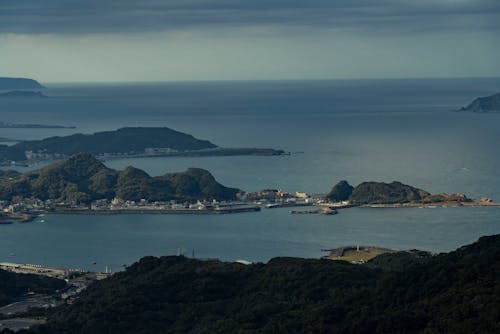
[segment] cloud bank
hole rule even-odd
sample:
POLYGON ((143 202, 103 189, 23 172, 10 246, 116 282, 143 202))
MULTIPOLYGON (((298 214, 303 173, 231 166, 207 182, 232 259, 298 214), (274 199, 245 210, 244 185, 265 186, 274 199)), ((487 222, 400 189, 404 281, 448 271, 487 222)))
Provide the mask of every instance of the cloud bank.
POLYGON ((0 0, 0 75, 36 77, 44 82, 105 81, 220 80, 437 77, 500 76, 500 0, 130 0, 0 0))
POLYGON ((492 0, 302 0, 116 0, 0 0, 0 32, 5 33, 32 34, 48 33, 57 34, 72 34, 132 32, 149 32, 212 26, 219 28, 225 28, 263 25, 309 27, 387 32, 403 31, 402 32, 468 29, 500 30, 500 1, 492 0))

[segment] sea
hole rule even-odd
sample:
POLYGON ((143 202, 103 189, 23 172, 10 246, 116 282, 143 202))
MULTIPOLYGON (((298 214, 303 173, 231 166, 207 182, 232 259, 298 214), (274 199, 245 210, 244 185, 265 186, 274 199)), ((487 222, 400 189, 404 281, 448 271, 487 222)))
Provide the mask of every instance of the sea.
MULTIPOLYGON (((105 163, 110 167, 122 169, 131 164, 155 176, 196 167, 208 169, 221 184, 249 191, 273 188, 317 194, 327 193, 340 179, 356 185, 364 181, 399 181, 436 193, 462 192, 473 198, 488 197, 500 202, 500 113, 473 113, 457 111, 478 96, 486 96, 500 91, 500 78, 456 78, 443 79, 190 82, 115 84, 46 84, 46 98, 0 98, 0 122, 75 126, 75 129, 0 129, 0 135, 7 142, 110 130, 128 126, 166 126, 210 141, 222 147, 258 147, 282 149, 292 154, 284 156, 185 157, 110 160, 105 163)), ((102 271, 106 266, 119 271, 142 257, 181 254, 203 259, 214 258, 228 261, 243 260, 261 263, 280 256, 320 258, 325 250, 347 245, 376 245, 400 250, 421 249, 437 253, 450 251, 486 235, 500 233, 500 207, 448 208, 354 208, 340 211, 337 216, 291 215, 289 209, 264 209, 260 212, 218 216, 194 215, 128 215, 106 216, 48 215, 26 224, 0 225, 0 262, 32 263, 102 271)), ((24 172, 42 166, 16 167, 24 172)))

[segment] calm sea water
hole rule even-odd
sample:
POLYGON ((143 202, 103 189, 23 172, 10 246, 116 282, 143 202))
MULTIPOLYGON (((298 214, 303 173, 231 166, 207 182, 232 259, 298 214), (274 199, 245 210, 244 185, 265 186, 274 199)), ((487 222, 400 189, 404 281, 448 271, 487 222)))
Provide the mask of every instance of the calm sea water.
MULTIPOLYGON (((265 147, 280 148, 292 152, 291 156, 265 157, 162 158, 117 160, 108 162, 109 167, 118 168, 133 165, 156 175, 192 167, 207 168, 222 184, 252 191, 275 186, 293 192, 325 193, 339 180, 346 179, 354 184, 367 180, 391 181, 397 180, 435 192, 464 192, 473 197, 487 196, 500 201, 500 130, 500 114, 477 114, 453 112, 476 97, 500 92, 500 79, 444 79, 440 80, 379 80, 275 82, 172 83, 129 85, 48 85, 48 99, 0 99, 0 120, 5 122, 74 125, 78 129, 0 129, 0 137, 15 139, 33 139, 79 132, 88 133, 128 126, 167 126, 228 147, 265 147)), ((290 215, 287 210, 266 210, 262 212, 220 217, 190 216, 124 216, 102 217, 72 216, 47 216, 44 223, 20 224, 0 226, 0 261, 29 262, 92 268, 95 260, 100 271, 106 264, 117 268, 146 255, 176 254, 180 250, 190 255, 194 249, 195 256, 265 261, 274 256, 320 257, 322 249, 354 243, 372 244, 400 249, 419 248, 434 251, 448 251, 486 234, 500 233, 500 208, 445 208, 441 209, 351 209, 332 217, 290 215)))

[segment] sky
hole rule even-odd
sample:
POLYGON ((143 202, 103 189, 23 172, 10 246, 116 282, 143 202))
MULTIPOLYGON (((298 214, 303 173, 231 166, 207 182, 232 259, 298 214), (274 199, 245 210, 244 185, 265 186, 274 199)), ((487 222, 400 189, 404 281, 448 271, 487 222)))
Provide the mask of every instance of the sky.
POLYGON ((0 0, 0 76, 31 77, 43 82, 128 82, 151 81, 317 79, 457 77, 500 77, 500 0, 239 0, 0 0))

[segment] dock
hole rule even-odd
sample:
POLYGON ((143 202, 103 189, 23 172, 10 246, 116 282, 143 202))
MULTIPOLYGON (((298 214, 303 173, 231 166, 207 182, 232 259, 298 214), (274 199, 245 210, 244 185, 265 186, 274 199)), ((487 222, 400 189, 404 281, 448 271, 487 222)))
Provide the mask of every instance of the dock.
POLYGON ((299 207, 314 206, 314 203, 304 202, 298 202, 300 203, 294 202, 285 202, 281 203, 271 203, 266 205, 266 208, 271 209, 277 208, 292 207, 299 207))
POLYGON ((334 215, 338 213, 338 211, 334 209, 328 208, 320 208, 322 209, 310 210, 293 210, 289 212, 292 214, 315 214, 330 215, 334 215))
POLYGON ((165 215, 169 214, 180 215, 184 214, 205 215, 211 215, 230 214, 262 211, 260 206, 239 206, 237 207, 225 207, 209 209, 165 209, 147 208, 141 209, 137 208, 131 209, 106 209, 98 210, 100 209, 92 210, 88 209, 84 210, 80 209, 70 209, 58 210, 51 212, 47 212, 47 214, 67 214, 90 215, 109 215, 132 214, 154 214, 165 215))

